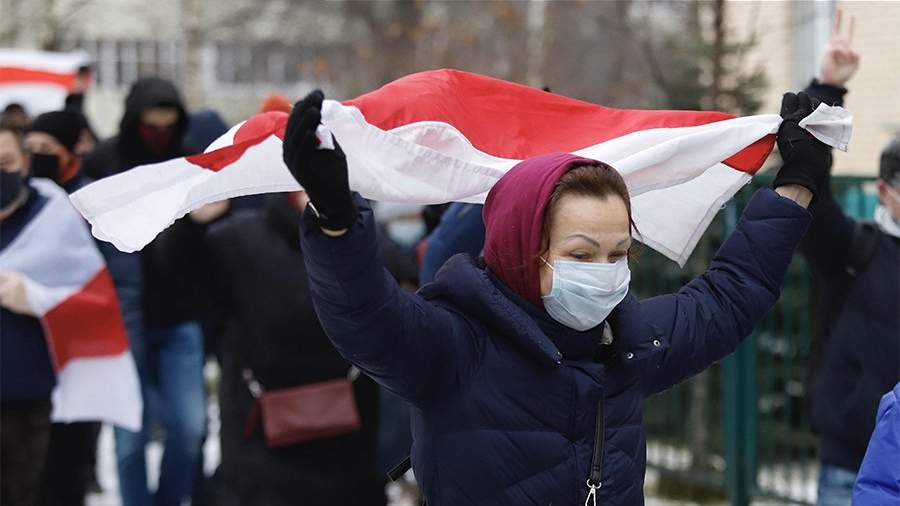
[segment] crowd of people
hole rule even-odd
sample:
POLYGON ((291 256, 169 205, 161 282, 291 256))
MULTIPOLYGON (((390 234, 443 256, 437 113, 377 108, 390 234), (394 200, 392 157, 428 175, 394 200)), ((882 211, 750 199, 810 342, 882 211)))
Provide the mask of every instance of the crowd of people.
MULTIPOLYGON (((645 398, 697 374, 733 351, 775 303, 795 249, 805 257, 815 277, 817 322, 809 391, 811 425, 819 436, 819 505, 881 504, 900 499, 900 386, 892 390, 900 377, 900 136, 882 152, 878 180, 879 205, 873 222, 846 217, 831 190, 831 151, 798 124, 820 102, 841 106, 859 57, 839 35, 825 53, 820 74, 802 93, 784 95, 778 145, 782 161, 772 188, 759 190, 706 272, 677 292, 640 301, 628 293, 633 225, 628 189, 617 170, 599 161, 561 154, 535 157, 516 166, 491 190, 485 205, 455 203, 425 208, 368 202, 350 191, 342 151, 314 148, 323 95, 315 91, 292 107, 286 97, 268 96, 260 109, 290 112, 283 160, 305 191, 219 201, 189 213, 138 253, 127 254, 100 240, 95 243, 110 272, 140 379, 145 414, 141 432, 115 427, 115 454, 123 506, 331 504, 386 504, 387 470, 411 456, 390 474, 401 477, 410 465, 428 504, 642 504, 646 454, 640 413, 645 398), (207 435, 207 387, 202 370, 207 359, 221 364, 217 392, 221 424, 221 464, 213 477, 204 477, 202 448, 207 435), (159 436, 165 442, 157 488, 148 487, 146 445, 159 436), (299 430, 294 418, 312 413, 318 428, 299 430)), ((17 104, 6 105, 0 131, 0 254, 34 226, 45 201, 33 180, 48 178, 68 193, 135 167, 199 152, 228 128, 215 111, 189 112, 172 82, 149 76, 132 84, 116 136, 99 140, 82 110, 83 94, 71 94, 64 109, 31 117, 17 104)), ((51 423, 51 395, 57 378, 40 319, 29 307, 27 282, 18 272, 0 272, 0 362, 2 405, 0 483, 3 505, 79 505, 97 484, 95 473, 99 422, 51 423)))

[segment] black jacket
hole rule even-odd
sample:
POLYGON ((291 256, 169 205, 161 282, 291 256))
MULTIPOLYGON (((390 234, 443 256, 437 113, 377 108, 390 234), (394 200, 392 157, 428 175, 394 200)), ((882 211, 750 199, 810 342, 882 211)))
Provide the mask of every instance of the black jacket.
MULTIPOLYGON (((278 389, 344 377, 350 366, 334 349, 320 325, 312 302, 297 229, 298 213, 291 208, 282 194, 267 196, 267 208, 233 213, 209 227, 204 247, 198 247, 208 259, 210 287, 216 296, 214 305, 224 325, 224 333, 219 351, 222 368, 220 388, 222 456, 222 473, 229 495, 238 497, 240 505, 280 505, 385 504, 384 479, 375 472, 375 438, 377 427, 378 392, 375 383, 361 375, 355 382, 356 399, 364 429, 352 435, 322 440, 275 450, 266 447, 260 426, 256 427, 248 440, 243 433, 253 402, 242 376, 243 369, 249 367, 265 389, 278 389)), ((187 243, 177 240, 177 247, 185 250, 187 243)), ((181 220, 198 229, 202 228, 186 219, 181 220)), ((168 240, 163 240, 162 247, 168 248, 168 240)))
MULTIPOLYGON (((900 253, 898 239, 887 235, 871 224, 862 224, 845 215, 831 192, 829 183, 828 191, 821 192, 809 209, 814 219, 801 245, 801 250, 814 274, 816 318, 810 378, 811 423, 820 436, 819 458, 823 463, 855 471, 859 468, 872 432, 880 399, 900 378, 900 253)), ((806 91, 832 105, 841 105, 845 89, 827 86, 814 82, 806 91)))
MULTIPOLYGON (((126 100, 126 109, 121 120, 119 134, 100 143, 94 151, 84 157, 82 168, 83 172, 92 179, 99 179, 123 172, 139 165, 155 163, 189 154, 194 151, 184 145, 184 140, 188 119, 183 103, 176 88, 170 82, 157 78, 144 78, 134 84, 126 100), (155 106, 173 106, 179 111, 179 119, 175 126, 172 145, 165 153, 155 154, 143 147, 138 135, 138 126, 141 113, 146 109, 155 106)), ((133 273, 132 278, 140 278, 139 283, 143 285, 143 323, 148 328, 161 328, 174 325, 197 318, 204 306, 200 291, 188 280, 192 279, 191 271, 200 267, 189 264, 180 264, 184 269, 173 269, 168 266, 173 262, 157 251, 155 240, 140 252, 140 272, 133 273)), ((160 235, 177 233, 184 223, 178 222, 160 235)))

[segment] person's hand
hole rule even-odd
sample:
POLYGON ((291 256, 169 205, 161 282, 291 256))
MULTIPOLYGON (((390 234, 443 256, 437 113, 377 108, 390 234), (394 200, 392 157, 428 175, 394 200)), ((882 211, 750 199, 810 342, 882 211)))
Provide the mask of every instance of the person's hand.
POLYGON ((190 219, 196 223, 201 224, 208 224, 225 214, 230 208, 230 200, 222 200, 224 201, 212 202, 190 212, 190 219))
POLYGON ((0 306, 7 309, 12 312, 30 316, 35 316, 35 312, 27 300, 25 284, 23 276, 17 272, 13 271, 4 271, 0 273, 0 306))
POLYGON ((777 144, 784 163, 776 176, 773 184, 773 188, 789 185, 798 185, 807 189, 814 195, 825 182, 832 157, 829 148, 814 137, 810 132, 799 126, 799 121, 811 114, 818 105, 818 101, 802 92, 798 94, 786 93, 783 97, 781 111, 782 121, 777 136, 777 144))
POLYGON ((350 228, 357 219, 358 211, 349 188, 347 162, 344 154, 335 139, 334 150, 318 149, 318 140, 315 133, 321 119, 321 110, 324 94, 319 90, 315 90, 296 103, 287 123, 283 145, 283 160, 299 184, 304 188, 319 219, 320 226, 325 230, 338 231, 350 228))
POLYGON ((855 74, 859 66, 859 54, 851 48, 851 44, 854 30, 855 20, 854 16, 850 16, 848 32, 842 33, 842 11, 838 9, 836 15, 831 40, 822 58, 820 70, 820 82, 826 84, 838 87, 844 87, 845 83, 855 74))

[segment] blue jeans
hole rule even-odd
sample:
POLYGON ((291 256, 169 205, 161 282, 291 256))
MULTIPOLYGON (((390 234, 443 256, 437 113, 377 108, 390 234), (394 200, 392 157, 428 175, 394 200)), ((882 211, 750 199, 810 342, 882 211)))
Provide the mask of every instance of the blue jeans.
POLYGON ((140 338, 132 340, 131 347, 139 370, 145 406, 143 430, 137 433, 119 428, 115 430, 116 452, 119 480, 123 506, 179 506, 183 500, 190 498, 196 469, 199 464, 206 430, 206 395, 202 369, 204 359, 202 331, 197 323, 190 322, 163 329, 146 330, 140 338), (166 439, 159 477, 159 485, 154 497, 148 490, 145 453, 148 432, 155 420, 161 421, 165 429, 166 439))
POLYGON ((817 506, 850 506, 854 484, 856 480, 857 473, 846 469, 825 464, 821 464, 818 485, 818 493, 817 506))

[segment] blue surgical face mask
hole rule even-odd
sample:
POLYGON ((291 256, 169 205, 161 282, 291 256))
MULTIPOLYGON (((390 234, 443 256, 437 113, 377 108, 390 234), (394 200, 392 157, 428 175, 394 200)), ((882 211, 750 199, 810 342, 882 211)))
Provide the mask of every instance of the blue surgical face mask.
POLYGON ((389 222, 386 226, 387 233, 392 240, 404 247, 412 247, 425 235, 425 223, 421 220, 415 220, 403 219, 389 222))
POLYGON ((584 331, 596 327, 605 320, 611 312, 626 296, 630 281, 630 270, 626 259, 611 263, 593 263, 556 260, 553 265, 542 259, 553 271, 552 287, 550 293, 542 298, 545 309, 556 321, 578 331, 584 331))

